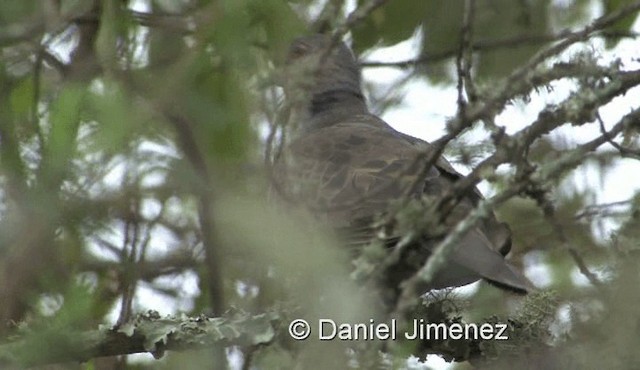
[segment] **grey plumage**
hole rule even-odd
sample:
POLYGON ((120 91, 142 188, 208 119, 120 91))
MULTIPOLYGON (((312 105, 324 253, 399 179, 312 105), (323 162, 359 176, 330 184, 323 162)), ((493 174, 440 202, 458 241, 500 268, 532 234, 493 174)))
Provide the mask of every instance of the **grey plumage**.
MULTIPOLYGON (((339 230, 347 230, 346 241, 353 244, 363 244, 373 239, 376 231, 372 223, 387 211, 391 205, 406 196, 425 203, 429 198, 443 194, 460 176, 443 157, 425 172, 423 168, 426 164, 422 154, 429 144, 398 132, 381 119, 369 113, 360 86, 360 71, 355 57, 344 43, 331 44, 331 39, 326 36, 316 35, 297 39, 292 44, 287 61, 288 73, 284 82, 285 93, 292 106, 292 115, 299 133, 285 149, 275 168, 276 177, 287 195, 309 208, 320 219, 339 230)), ((423 290, 427 290, 465 285, 483 278, 501 287, 523 293, 529 289, 530 284, 522 274, 503 259, 510 249, 510 232, 507 226, 499 222, 492 215, 466 234, 446 265, 423 290)), ((424 253, 394 266, 387 279, 390 284, 399 285, 403 279, 410 277, 425 261, 438 239, 432 235, 425 235, 416 242, 424 253)), ((479 192, 475 189, 462 199, 445 223, 449 229, 467 214, 481 198, 479 192)), ((391 231, 388 244, 399 237, 399 231, 391 231)))

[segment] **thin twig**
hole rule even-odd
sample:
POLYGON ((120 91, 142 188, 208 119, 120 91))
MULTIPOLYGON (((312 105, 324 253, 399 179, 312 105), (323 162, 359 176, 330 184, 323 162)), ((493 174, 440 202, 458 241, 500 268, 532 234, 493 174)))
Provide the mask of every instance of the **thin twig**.
MULTIPOLYGON (((599 289, 603 289, 603 285, 600 280, 589 268, 581 255, 569 239, 557 217, 556 210, 552 202, 548 199, 546 191, 544 191, 542 183, 535 183, 529 179, 530 185, 526 192, 529 194, 541 209, 546 220, 551 226, 554 233, 562 245, 567 251, 578 267, 580 272, 585 276, 592 285, 599 289)), ((603 132, 602 137, 607 137, 609 133, 603 132)))
MULTIPOLYGON (((620 156, 636 159, 640 159, 640 150, 633 150, 623 146, 614 141, 612 137, 606 136, 607 142, 620 152, 620 156)), ((596 111, 596 118, 599 124, 600 131, 602 135, 607 135, 607 134, 603 119, 601 117, 598 111, 596 111)))
POLYGON ((471 77, 472 55, 471 46, 473 34, 473 24, 475 12, 475 0, 465 0, 464 7, 463 20, 461 30, 461 38, 459 50, 456 59, 456 63, 458 78, 457 88, 458 92, 458 114, 463 121, 466 114, 466 104, 464 97, 465 91, 469 102, 474 103, 477 99, 475 88, 471 77))
MULTIPOLYGON (((438 269, 442 267, 459 244, 460 239, 495 207, 522 192, 531 183, 526 179, 522 179, 517 182, 511 184, 503 191, 489 199, 482 200, 474 210, 470 212, 466 218, 457 224, 453 231, 441 242, 436 247, 425 265, 409 279, 402 283, 402 292, 392 316, 398 318, 405 317, 405 313, 418 303, 420 293, 417 289, 422 282, 428 282, 438 269)), ((529 175, 529 179, 537 183, 544 183, 557 177, 569 169, 574 167, 581 162, 586 154, 595 150, 608 140, 602 135, 565 153, 555 161, 544 166, 529 175)), ((616 136, 632 123, 640 119, 640 108, 633 111, 624 117, 609 131, 607 135, 616 136)))
POLYGON ((333 33, 333 39, 337 41, 353 27, 370 15, 376 9, 385 4, 389 0, 370 0, 369 2, 350 13, 347 18, 346 21, 336 27, 335 31, 333 33))
MULTIPOLYGON (((568 32, 566 37, 554 45, 540 51, 525 64, 513 72, 504 82, 504 88, 480 104, 469 109, 464 119, 457 117, 448 123, 447 127, 448 131, 444 136, 432 143, 431 148, 415 161, 426 159, 426 165, 419 179, 424 177, 429 169, 442 154, 447 144, 477 120, 482 119, 492 121, 493 117, 508 101, 514 97, 514 92, 530 88, 531 73, 545 60, 559 53, 571 45, 588 37, 591 33, 608 26, 634 11, 640 9, 640 1, 636 2, 608 15, 602 16, 580 30, 575 32, 568 32)), ((444 209, 438 206, 442 218, 444 219, 469 188, 473 186, 479 182, 480 177, 463 185, 459 182, 455 184, 458 189, 452 188, 439 204, 449 203, 448 207, 444 209), (455 191, 463 187, 464 191, 457 192, 455 191)), ((506 135, 501 135, 504 142, 508 141, 506 135)), ((469 175, 464 179, 469 182, 469 175)), ((550 129, 546 127, 545 132, 550 129)), ((475 172, 479 172, 477 167, 475 172)))
POLYGON ((584 97, 578 95, 570 98, 558 106, 540 113, 537 119, 530 125, 513 136, 503 135, 501 144, 493 155, 481 162, 470 174, 456 182, 439 201, 436 208, 445 217, 457 203, 457 199, 468 191, 482 179, 482 174, 489 170, 494 169, 499 165, 518 157, 536 140, 567 121, 567 117, 573 117, 573 124, 582 124, 591 116, 587 107, 593 107, 609 101, 640 83, 640 70, 632 72, 621 72, 617 78, 600 89, 596 90, 584 97))
POLYGON ((45 140, 40 126, 39 117, 39 106, 41 90, 41 84, 42 70, 45 51, 41 48, 39 53, 37 53, 33 75, 33 93, 30 120, 38 141, 38 145, 40 149, 44 148, 45 140))
POLYGON ((598 215, 602 217, 608 217, 620 215, 624 213, 620 211, 609 211, 609 209, 621 207, 628 207, 632 204, 633 200, 629 198, 629 200, 620 201, 601 204, 590 205, 586 207, 582 210, 574 215, 574 220, 579 220, 583 218, 591 218, 598 215))
MULTIPOLYGON (((566 37, 571 33, 569 29, 557 33, 536 35, 526 34, 495 40, 481 40, 472 42, 469 49, 473 52, 485 52, 520 47, 533 44, 542 44, 557 41, 566 37)), ((368 61, 361 62, 361 66, 373 68, 380 67, 386 67, 406 69, 428 64, 441 62, 456 56, 458 52, 459 48, 452 48, 452 49, 440 52, 430 54, 426 53, 414 59, 394 62, 368 61)), ((600 36, 606 38, 636 38, 640 37, 640 33, 631 31, 627 32, 599 31, 594 37, 600 36)))

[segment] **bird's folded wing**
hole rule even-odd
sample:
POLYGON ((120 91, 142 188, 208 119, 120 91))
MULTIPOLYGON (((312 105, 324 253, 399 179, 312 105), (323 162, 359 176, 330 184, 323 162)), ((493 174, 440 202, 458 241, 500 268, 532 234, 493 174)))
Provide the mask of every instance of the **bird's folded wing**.
MULTIPOLYGON (((351 240, 367 241, 373 238, 373 229, 362 222, 371 220, 387 211, 392 202, 402 199, 406 195, 418 198, 423 195, 438 196, 448 189, 460 176, 445 159, 439 159, 425 174, 423 150, 428 144, 417 139, 412 142, 404 139, 402 135, 391 129, 382 121, 371 115, 359 119, 341 123, 309 133, 295 140, 289 147, 290 155, 295 159, 293 167, 287 171, 299 180, 293 182, 303 185, 302 200, 335 227, 343 229, 352 228, 351 240)), ((463 285, 476 280, 480 277, 517 291, 527 291, 529 287, 527 280, 504 260, 503 254, 508 252, 509 231, 492 216, 465 235, 451 257, 452 265, 437 278, 449 285, 463 285)), ((448 224, 453 225, 466 215, 481 197, 475 188, 462 199, 448 224)))
POLYGON ((506 261, 502 255, 491 247, 491 243, 487 238, 480 230, 476 228, 466 233, 461 241, 456 247, 450 259, 452 262, 476 273, 480 276, 496 284, 521 292, 526 292, 531 289, 531 285, 525 277, 506 261))
MULTIPOLYGON (((390 130, 382 129, 367 122, 356 121, 342 123, 326 128, 317 130, 299 138, 289 146, 289 154, 294 160, 287 172, 298 180, 293 182, 303 182, 303 202, 310 203, 311 208, 321 207, 332 222, 347 223, 351 220, 372 217, 387 210, 391 201, 401 199, 404 194, 419 195, 424 187, 418 177, 421 173, 417 159, 419 152, 414 146, 398 137, 390 130)), ((431 169, 425 177, 439 176, 435 169, 431 169)))

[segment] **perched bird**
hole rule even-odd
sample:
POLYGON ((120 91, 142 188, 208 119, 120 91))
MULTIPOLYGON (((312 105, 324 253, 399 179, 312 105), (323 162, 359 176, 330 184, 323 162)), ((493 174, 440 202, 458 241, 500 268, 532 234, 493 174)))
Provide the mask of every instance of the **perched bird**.
MULTIPOLYGON (((307 207, 314 215, 334 228, 345 232, 345 242, 355 245, 363 245, 375 239, 381 232, 374 222, 389 212, 392 206, 407 197, 424 203, 444 193, 460 176, 444 158, 440 158, 428 169, 423 152, 429 148, 429 143, 396 131, 383 120, 369 112, 361 88, 361 74, 358 63, 351 50, 343 42, 333 42, 329 36, 314 35, 296 39, 291 45, 287 59, 283 84, 286 97, 291 107, 291 123, 296 126, 297 133, 276 161, 274 172, 282 196, 307 207)), ((531 285, 526 278, 503 258, 511 249, 510 230, 492 214, 465 235, 447 262, 427 285, 420 288, 424 291, 465 285, 483 278, 498 287, 525 294, 531 285)), ((397 286, 421 267, 443 236, 425 234, 418 238, 412 252, 390 270, 386 281, 397 286)), ((469 213, 482 197, 476 188, 465 195, 444 223, 448 231, 469 213)), ((392 228, 384 237, 391 248, 402 235, 392 228)))

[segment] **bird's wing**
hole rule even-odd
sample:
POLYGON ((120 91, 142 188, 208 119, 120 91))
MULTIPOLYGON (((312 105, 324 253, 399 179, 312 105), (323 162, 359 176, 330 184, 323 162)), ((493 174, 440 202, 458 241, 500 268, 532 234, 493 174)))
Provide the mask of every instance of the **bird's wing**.
MULTIPOLYGON (((526 278, 505 260, 503 255, 494 249, 491 242, 480 228, 474 228, 465 234, 450 258, 451 262, 469 269, 489 281, 493 283, 525 294, 532 287, 526 278)), ((455 277, 455 271, 450 274, 455 277)), ((457 285, 462 284, 452 284, 446 286, 457 285)), ((460 277, 461 281, 465 277, 460 277)))
MULTIPOLYGON (((418 152, 415 147, 399 138, 393 131, 382 129, 365 121, 349 121, 311 132, 295 140, 284 154, 291 157, 286 172, 295 179, 287 181, 297 183, 299 198, 309 206, 325 214, 331 223, 347 224, 354 220, 374 217, 388 209, 390 202, 398 200, 405 194, 416 196, 422 191, 422 184, 418 178, 420 174, 418 158, 418 152)), ((427 178, 439 175, 434 168, 427 173, 427 178)))
MULTIPOLYGON (((419 199, 425 193, 435 197, 447 190, 460 175, 442 158, 424 174, 423 142, 420 147, 407 140, 375 116, 364 116, 310 132, 296 139, 288 148, 284 155, 292 157, 286 170, 290 177, 288 181, 296 186, 296 197, 318 215, 337 228, 351 228, 351 240, 369 241, 373 236, 370 221, 387 211, 392 203, 401 200, 405 194, 419 199)), ((446 268, 438 277, 432 288, 463 285, 483 277, 497 284, 518 291, 527 291, 528 281, 504 260, 502 244, 497 245, 496 240, 504 241, 509 238, 508 229, 502 229, 496 219, 490 216, 489 220, 467 233, 452 255, 451 262, 456 265, 446 268)), ((473 195, 464 197, 454 213, 459 215, 451 222, 457 222, 476 204, 480 196, 473 190, 473 195)), ((430 250, 434 244, 432 240, 424 245, 430 250)))
MULTIPOLYGON (((511 251, 511 231, 507 224, 499 222, 493 214, 481 221, 479 227, 486 236, 490 240, 492 248, 499 251, 504 257, 511 251)), ((434 165, 440 176, 425 180, 425 192, 434 195, 440 195, 455 182, 459 180, 462 176, 444 157, 439 157, 436 161, 434 165)), ((473 187, 471 191, 467 192, 460 206, 467 211, 478 204, 484 198, 477 188, 473 187)), ((401 134, 405 140, 409 141, 415 146, 424 150, 429 144, 422 140, 405 134, 401 134)))

